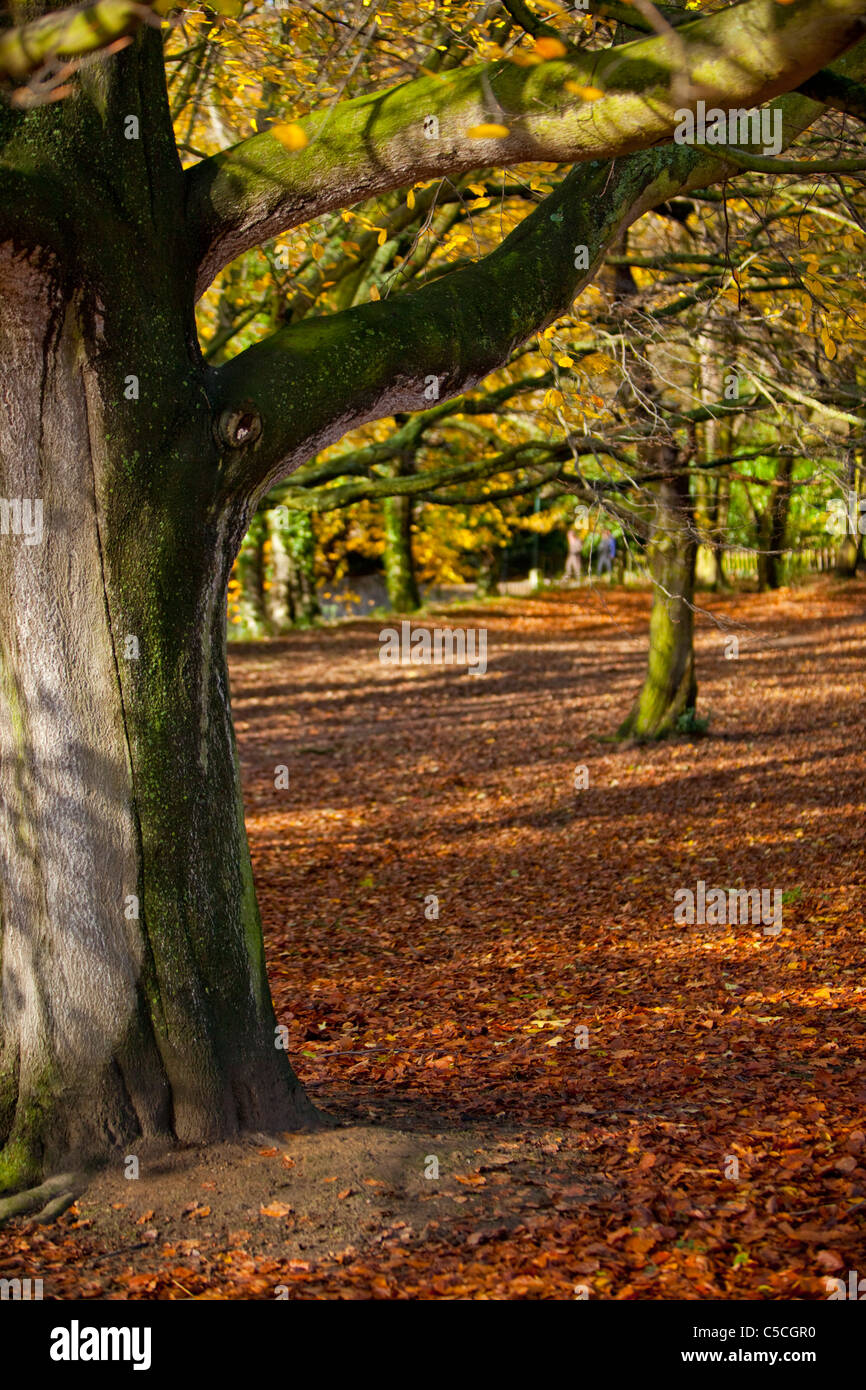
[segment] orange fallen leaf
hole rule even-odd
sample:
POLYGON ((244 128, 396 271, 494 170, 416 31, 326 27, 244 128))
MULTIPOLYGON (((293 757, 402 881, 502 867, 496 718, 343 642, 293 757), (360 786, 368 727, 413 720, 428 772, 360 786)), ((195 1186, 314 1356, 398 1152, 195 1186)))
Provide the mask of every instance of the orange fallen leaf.
POLYGON ((260 1205, 260 1214, 273 1218, 282 1218, 288 1216, 292 1210, 291 1206, 285 1203, 275 1201, 267 1205, 260 1205))

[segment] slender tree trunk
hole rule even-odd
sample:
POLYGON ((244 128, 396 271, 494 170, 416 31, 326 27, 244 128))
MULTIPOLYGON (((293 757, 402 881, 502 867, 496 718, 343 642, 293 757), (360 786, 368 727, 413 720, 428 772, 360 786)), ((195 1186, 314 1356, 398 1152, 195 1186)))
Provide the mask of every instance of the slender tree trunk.
POLYGON ((680 717, 695 709, 697 694, 693 646, 693 602, 697 546, 687 472, 682 472, 657 486, 657 502, 652 535, 647 551, 654 588, 650 627, 648 668, 644 684, 629 715, 618 731, 619 737, 658 738, 675 731, 680 717))
POLYGON ((791 494, 791 482, 794 462, 792 457, 784 456, 778 462, 775 482, 762 516, 757 560, 759 590, 763 592, 775 590, 781 586, 783 570, 782 562, 785 545, 791 494))
POLYGON ((281 523, 281 514, 275 510, 270 510, 263 514, 269 546, 268 584, 265 593, 265 609, 270 630, 274 635, 281 635, 291 630, 295 620, 295 611, 291 583, 291 564, 281 523))
POLYGON ((315 565, 315 532, 311 513, 290 511, 282 530, 282 537, 288 559, 288 579, 294 623, 300 626, 308 626, 320 616, 321 611, 316 590, 315 565))
POLYGON ((491 548, 484 552, 476 583, 476 595, 480 598, 489 598, 499 595, 499 564, 500 552, 491 548))
POLYGON ((412 613, 420 607, 420 596, 415 570, 413 548, 413 526, 414 508, 413 499, 408 496, 395 496, 384 500, 385 544, 384 561, 387 592, 392 609, 400 613, 412 613))
POLYGON ((851 579, 855 578, 863 550, 864 539, 859 532, 860 519, 858 511, 858 505, 862 484, 862 471, 861 460, 855 456, 849 463, 847 492, 854 502, 852 511, 857 520, 858 531, 852 533, 849 529, 841 539, 836 554, 836 573, 840 578, 851 579))
POLYGON ((235 572, 239 587, 237 602, 238 621, 245 637, 256 639, 271 635, 274 630, 271 623, 267 600, 265 549, 267 532, 263 516, 257 513, 253 518, 249 529, 243 540, 235 568, 235 572))
POLYGON ((728 588, 729 580, 726 571, 726 553, 724 541, 727 529, 730 503, 730 478, 726 472, 717 481, 715 521, 713 539, 713 549, 716 556, 717 575, 716 590, 728 588))
MULTIPOLYGON (((665 438, 649 443, 645 460, 653 472, 666 473, 661 482, 651 485, 652 503, 647 559, 653 586, 647 675, 631 710, 617 731, 618 738, 660 738, 674 731, 681 716, 694 712, 697 698, 693 640, 693 609, 698 538, 687 463, 695 450, 693 439, 681 450, 665 438)), ((650 362, 637 361, 632 369, 645 395, 658 401, 660 394, 650 362)), ((616 287, 626 307, 638 289, 630 267, 617 266, 616 287)), ((628 248, 628 233, 623 233, 620 242, 624 254, 628 248)))

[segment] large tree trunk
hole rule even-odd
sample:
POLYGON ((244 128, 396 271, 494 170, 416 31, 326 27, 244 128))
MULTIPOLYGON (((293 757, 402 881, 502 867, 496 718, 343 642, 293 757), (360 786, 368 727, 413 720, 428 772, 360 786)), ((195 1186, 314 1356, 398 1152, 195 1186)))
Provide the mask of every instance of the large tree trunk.
POLYGON ((629 715, 618 731, 618 737, 657 738, 675 731, 680 718, 695 709, 697 697, 693 642, 693 608, 697 539, 692 514, 688 474, 684 471, 658 485, 652 538, 647 548, 650 570, 654 585, 650 627, 648 668, 643 686, 629 715))
MULTIPOLYGON (((142 95, 146 76, 121 54, 110 70, 122 90, 106 95, 102 157, 118 168, 126 216, 117 221, 105 196, 109 173, 81 160, 82 226, 92 204, 110 225, 104 234, 27 252, 8 243, 0 247, 0 495, 42 503, 44 535, 0 537, 0 972, 0 1188, 22 1186, 59 1167, 130 1152, 150 1140, 208 1141, 246 1129, 289 1128, 314 1121, 314 1114, 278 1044, 244 824, 225 659, 225 604, 228 575, 247 522, 250 499, 226 498, 215 427, 238 430, 237 422, 215 421, 194 330, 185 248, 179 238, 179 170, 166 142, 124 142, 122 114, 163 95, 142 95)), ((62 103, 62 113, 36 112, 36 127, 67 130, 56 159, 74 161, 80 127, 89 134, 90 108, 62 103)), ((136 41, 159 63, 160 43, 151 33, 136 41)))

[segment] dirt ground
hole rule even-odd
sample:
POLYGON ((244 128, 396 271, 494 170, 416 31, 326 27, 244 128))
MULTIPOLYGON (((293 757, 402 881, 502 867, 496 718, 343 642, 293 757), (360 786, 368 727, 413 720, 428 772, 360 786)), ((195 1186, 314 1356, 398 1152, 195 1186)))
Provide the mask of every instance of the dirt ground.
POLYGON ((866 1060, 863 1049, 866 798, 863 747, 866 652, 866 585, 824 581, 807 590, 703 598, 697 641, 701 713, 712 715, 708 736, 633 747, 608 742, 643 677, 649 595, 588 588, 439 612, 439 623, 487 627, 488 674, 476 679, 455 668, 382 666, 376 623, 360 622, 233 649, 232 678, 250 835, 275 1003, 298 1074, 333 1126, 311 1134, 253 1136, 244 1144, 142 1158, 139 1179, 104 1172, 66 1215, 45 1228, 20 1220, 0 1232, 0 1277, 43 1277, 46 1298, 827 1298, 827 1279, 866 1265, 866 1060), (705 884, 783 890, 783 931, 771 938, 758 926, 676 925, 672 915, 675 889, 705 884), (274 786, 280 765, 289 768, 289 788, 274 786))

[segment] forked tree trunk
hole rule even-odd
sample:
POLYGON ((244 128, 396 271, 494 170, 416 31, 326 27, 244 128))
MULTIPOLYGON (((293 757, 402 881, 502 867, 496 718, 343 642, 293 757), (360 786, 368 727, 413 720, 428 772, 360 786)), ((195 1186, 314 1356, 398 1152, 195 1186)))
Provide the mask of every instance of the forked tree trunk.
POLYGON ((680 717, 694 711, 697 697, 693 641, 693 607, 697 546, 687 472, 683 472, 657 485, 653 533, 647 548, 648 561, 654 585, 650 624, 648 668, 643 686, 629 715, 618 730, 618 737, 657 738, 675 731, 680 717))
MULTIPOLYGON (((43 535, 0 535, 0 1189, 25 1185, 61 1166, 130 1152, 147 1140, 208 1141, 246 1129, 286 1129, 316 1118, 290 1068, 276 1028, 245 832, 225 659, 225 606, 228 575, 247 522, 250 500, 226 498, 215 417, 195 336, 187 255, 181 236, 179 167, 167 141, 124 142, 123 112, 139 109, 148 75, 120 55, 111 69, 117 89, 103 94, 102 154, 108 168, 123 168, 124 218, 113 221, 109 174, 75 152, 79 133, 91 137, 89 107, 35 112, 34 126, 54 132, 60 161, 80 162, 83 229, 92 204, 106 231, 30 252, 6 243, 0 250, 0 496, 42 505, 43 535)), ((160 44, 148 35, 139 42, 158 65, 160 44)), ((165 102, 157 83, 144 101, 165 102)))

